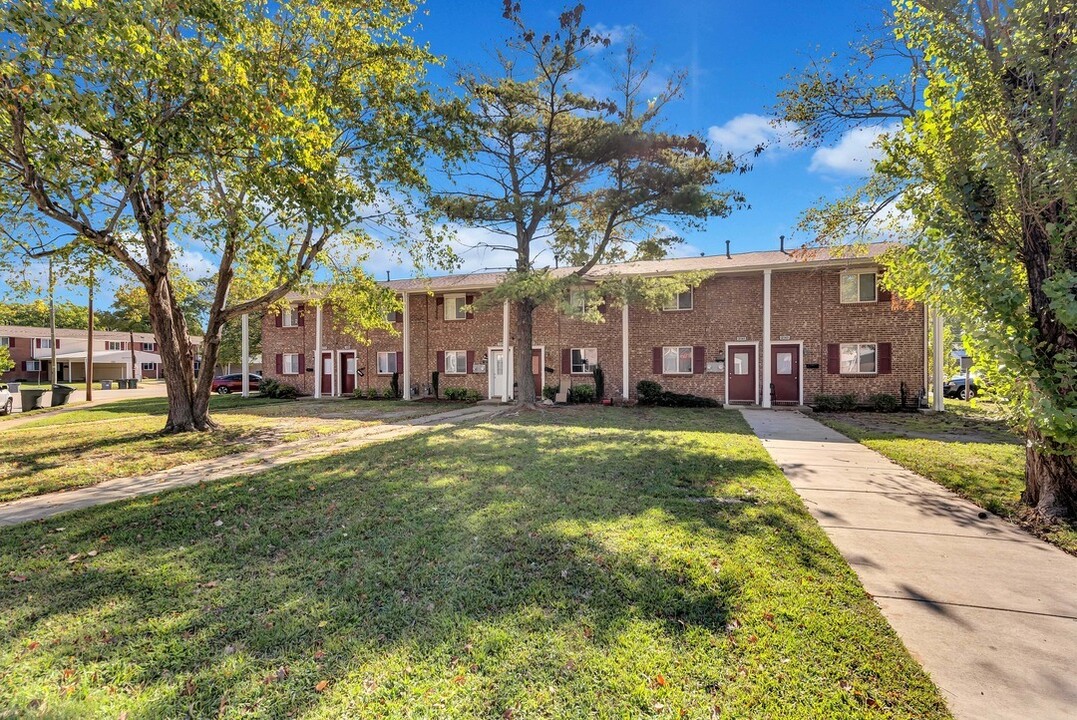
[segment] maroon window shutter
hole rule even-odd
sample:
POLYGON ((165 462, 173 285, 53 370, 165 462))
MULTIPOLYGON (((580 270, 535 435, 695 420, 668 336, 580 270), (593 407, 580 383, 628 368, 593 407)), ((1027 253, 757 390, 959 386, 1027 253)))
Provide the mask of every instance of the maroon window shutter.
POLYGON ((663 349, 660 347, 654 347, 652 355, 652 370, 654 374, 661 375, 663 368, 663 349))
POLYGON ((437 369, 439 373, 445 373, 445 351, 437 351, 436 355, 437 357, 437 369))
POLYGON ((892 344, 888 343, 877 343, 877 370, 878 374, 891 374, 892 370, 892 344))
POLYGON ((399 350, 396 354, 396 369, 398 373, 403 374, 403 352, 399 350))
POLYGON ((693 374, 702 374, 705 369, 705 346, 693 346, 693 374))
POLYGON ((475 360, 475 352, 471 350, 466 352, 466 358, 467 366, 465 370, 467 373, 471 373, 475 360))
POLYGON ((571 374, 571 349, 567 348, 562 350, 561 371, 562 374, 571 374))
POLYGON ((42 342, 40 338, 38 338, 34 340, 36 341, 35 347, 39 349, 42 347, 42 342))
POLYGON ((298 355, 299 369, 298 367, 299 374, 305 374, 306 370, 306 363, 304 354, 300 353, 298 355))
MULTIPOLYGON (((474 295, 465 295, 465 303, 470 307, 474 301, 474 295)), ((474 313, 470 310, 466 314, 466 319, 474 319, 474 313)))
POLYGON ((276 372, 278 375, 283 374, 283 354, 279 353, 275 355, 276 368, 276 372))
POLYGON ((275 327, 280 328, 283 326, 282 323, 283 320, 282 313, 278 312, 275 316, 275 327))
POLYGON ((58 339, 56 339, 54 345, 55 343, 55 348, 58 349, 60 348, 60 340, 58 339))
POLYGON ((306 307, 305 304, 300 303, 297 307, 297 326, 303 327, 305 323, 305 311, 306 307))
POLYGON ((23 360, 21 364, 21 368, 23 372, 27 372, 27 361, 23 360))
POLYGON ((840 374, 840 345, 835 343, 827 344, 827 370, 828 374, 840 374))

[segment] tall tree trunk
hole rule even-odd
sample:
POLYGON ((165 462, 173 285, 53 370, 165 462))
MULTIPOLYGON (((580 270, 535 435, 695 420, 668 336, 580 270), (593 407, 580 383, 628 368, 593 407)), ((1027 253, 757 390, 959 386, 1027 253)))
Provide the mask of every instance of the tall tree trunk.
POLYGON ((531 407, 536 406, 536 397, 532 369, 533 325, 533 315, 536 305, 534 301, 529 299, 515 300, 516 320, 515 375, 516 387, 516 406, 531 407))
POLYGON ((1026 488, 1022 499, 1044 518, 1077 518, 1077 464, 1072 456, 1061 454, 1064 448, 1058 447, 1043 438, 1034 427, 1030 426, 1027 433, 1026 454, 1026 488))

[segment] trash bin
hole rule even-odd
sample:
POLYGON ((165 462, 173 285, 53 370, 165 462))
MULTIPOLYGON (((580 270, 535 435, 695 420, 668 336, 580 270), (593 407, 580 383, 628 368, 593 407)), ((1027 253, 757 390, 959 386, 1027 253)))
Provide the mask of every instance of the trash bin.
POLYGON ((102 390, 111 390, 112 384, 112 380, 100 380, 102 390))
POLYGON ((137 389, 138 385, 138 380, 137 378, 133 378, 128 381, 128 388, 131 389, 137 389))
POLYGON ((19 392, 21 383, 18 381, 8 382, 8 388, 9 392, 13 395, 19 392))
POLYGON ((57 384, 52 386, 51 407, 56 407, 66 405, 71 395, 75 390, 75 388, 70 386, 57 384))
POLYGON ((116 381, 119 389, 124 390, 122 389, 127 389, 128 385, 128 381, 125 379, 120 379, 116 381))
POLYGON ((36 388, 32 389, 22 389, 20 392, 23 412, 44 408, 44 395, 46 391, 43 389, 36 388))

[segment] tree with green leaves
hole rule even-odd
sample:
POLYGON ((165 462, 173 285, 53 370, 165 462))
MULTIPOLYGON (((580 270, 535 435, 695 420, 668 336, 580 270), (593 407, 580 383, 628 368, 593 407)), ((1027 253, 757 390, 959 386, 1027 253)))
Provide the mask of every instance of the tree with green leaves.
POLYGON ((8 372, 16 366, 10 355, 9 347, 5 346, 0 346, 0 374, 8 372))
MULTIPOLYGON (((42 298, 23 303, 11 302, 0 303, 0 325, 12 325, 36 327, 49 327, 50 321, 50 311, 48 302, 42 298)), ((88 322, 88 313, 86 308, 70 301, 55 302, 56 324, 58 328, 86 329, 88 322)))
POLYGON ((844 76, 815 66, 797 78, 781 99, 782 117, 802 123, 809 134, 820 138, 840 120, 871 121, 872 105, 890 100, 896 86, 912 93, 893 116, 903 118, 882 142, 883 157, 864 186, 843 200, 817 208, 807 219, 812 227, 833 240, 849 233, 890 204, 906 217, 910 243, 888 259, 887 281, 909 299, 923 301, 965 321, 965 342, 1001 363, 1014 381, 1011 398, 1027 435, 1025 500, 1041 517, 1077 516, 1077 218, 1077 95, 1077 16, 1072 8, 1054 0, 901 1, 889 23, 890 43, 899 45, 914 62, 898 65, 896 78, 887 82, 869 67, 878 57, 867 52, 844 76))
POLYGON ((475 156, 449 172, 457 188, 436 196, 436 207, 449 219, 485 229, 500 239, 485 246, 511 252, 516 258, 505 282, 482 299, 488 304, 509 299, 515 310, 515 371, 518 405, 532 405, 536 400, 531 375, 533 313, 538 306, 565 296, 567 288, 584 284, 587 274, 597 263, 663 257, 679 240, 659 223, 690 222, 726 215, 741 198, 735 193, 716 189, 717 179, 742 167, 732 156, 713 157, 700 137, 670 133, 661 127, 667 104, 679 97, 683 75, 664 82, 655 79, 650 66, 631 44, 618 60, 609 98, 588 90, 581 78, 585 70, 595 68, 610 40, 584 26, 582 4, 561 13, 556 28, 547 33, 530 28, 522 16, 520 3, 505 0, 504 13, 512 34, 497 55, 498 71, 494 74, 464 73, 459 80, 467 92, 475 122, 475 156), (548 246, 557 262, 576 266, 568 277, 550 272, 538 256, 542 245, 548 246))
MULTIPOLYGON (((238 3, 231 0, 179 3, 166 0, 21 0, 0 6, 5 42, 0 50, 0 221, 5 249, 42 257, 78 243, 117 261, 143 287, 169 390, 168 432, 210 429, 209 391, 223 328, 228 321, 281 302, 290 290, 306 288, 314 279, 329 280, 339 263, 358 256, 386 236, 402 238, 415 257, 430 257, 438 239, 411 201, 427 187, 423 166, 431 152, 457 148, 453 105, 438 103, 425 88, 425 70, 436 59, 406 34, 415 9, 409 0, 292 0, 238 3), (175 283, 176 258, 184 249, 198 252, 217 266, 206 318, 201 372, 194 376, 195 351, 175 283), (237 278, 244 278, 244 294, 232 292, 237 278)), ((371 308, 362 314, 370 326, 385 324, 363 286, 346 301, 371 308)))

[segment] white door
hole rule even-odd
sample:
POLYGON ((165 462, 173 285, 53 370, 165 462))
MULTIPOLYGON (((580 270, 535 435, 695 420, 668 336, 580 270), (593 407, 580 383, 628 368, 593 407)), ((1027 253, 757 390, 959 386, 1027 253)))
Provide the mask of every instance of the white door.
MULTIPOLYGON (((512 348, 509 352, 509 364, 505 364, 505 353, 500 349, 491 349, 488 352, 489 361, 488 370, 489 383, 488 396, 492 398, 502 398, 505 387, 505 372, 511 373, 512 348)), ((513 397, 510 379, 509 394, 509 399, 513 397)))

